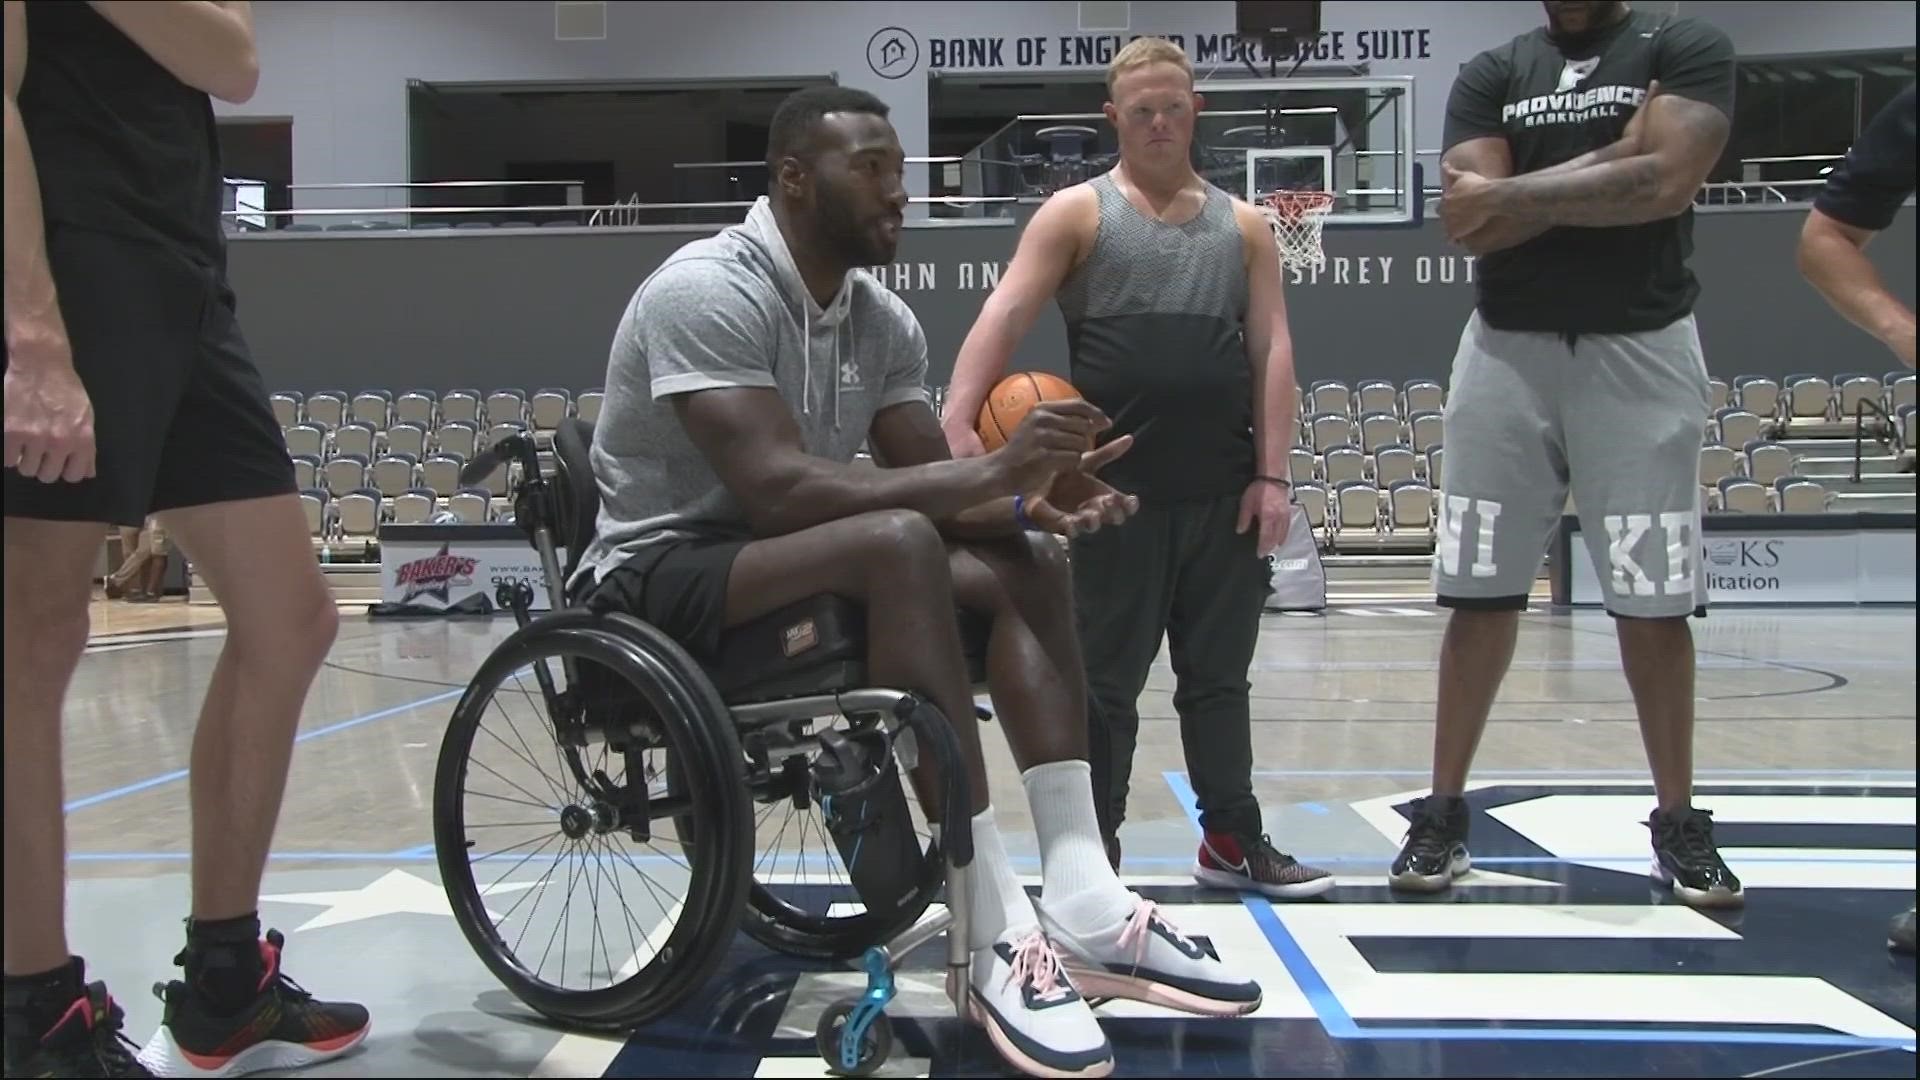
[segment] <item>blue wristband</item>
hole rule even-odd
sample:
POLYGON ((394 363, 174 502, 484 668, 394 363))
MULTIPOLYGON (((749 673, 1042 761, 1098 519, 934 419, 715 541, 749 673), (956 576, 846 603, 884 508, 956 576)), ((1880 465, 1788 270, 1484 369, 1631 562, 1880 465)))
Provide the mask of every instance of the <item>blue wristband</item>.
POLYGON ((1029 531, 1037 531, 1040 527, 1031 520, 1025 512, 1024 495, 1016 495, 1014 501, 1014 521, 1021 529, 1029 531))

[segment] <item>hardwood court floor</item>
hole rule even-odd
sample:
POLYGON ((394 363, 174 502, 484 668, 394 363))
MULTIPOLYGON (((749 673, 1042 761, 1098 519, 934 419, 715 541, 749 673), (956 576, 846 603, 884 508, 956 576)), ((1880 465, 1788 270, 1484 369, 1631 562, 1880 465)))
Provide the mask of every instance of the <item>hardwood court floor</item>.
MULTIPOLYGON (((1164 654, 1146 689, 1125 846, 1129 882, 1262 978, 1268 1003, 1246 1020, 1201 1022, 1122 1003, 1105 1005, 1122 1075, 1624 1075, 1913 1075, 1914 964, 1883 949, 1885 918, 1914 902, 1915 611, 1720 609, 1698 622, 1698 804, 1714 810, 1723 848, 1750 888, 1746 913, 1708 917, 1647 887, 1643 820, 1653 798, 1609 620, 1595 613, 1525 615, 1515 662, 1480 750, 1473 797, 1476 871, 1448 896, 1421 903, 1379 887, 1403 828, 1405 803, 1426 786, 1436 659, 1445 618, 1427 603, 1399 602, 1266 619, 1253 672, 1257 788, 1276 844, 1335 871, 1340 885, 1325 902, 1287 905, 1194 887, 1187 874, 1197 833, 1164 654)), ((376 1033, 363 1051, 315 1075, 820 1076, 810 1034, 820 1009, 859 977, 773 955, 742 938, 714 983, 669 1018, 620 1039, 562 1034, 535 1022, 483 967, 449 916, 432 850, 433 767, 453 701, 512 620, 378 623, 352 609, 309 700, 260 912, 288 936, 288 972, 320 995, 354 995, 375 1010, 376 1033)), ((222 644, 217 608, 98 603, 94 641, 76 676, 65 725, 72 940, 128 1009, 130 1035, 143 1042, 160 1015, 145 986, 169 976, 187 900, 187 767, 195 711, 222 644)), ((922 951, 894 1009, 899 1075, 996 1075, 989 1051, 942 1018, 936 945, 922 951)), ((1021 873, 1038 875, 1031 821, 1002 734, 984 730, 1000 825, 1021 873)), ((535 866, 502 884, 501 912, 514 909, 513 890, 536 891, 535 866)), ((801 858, 786 879, 813 888, 819 863, 801 858)))

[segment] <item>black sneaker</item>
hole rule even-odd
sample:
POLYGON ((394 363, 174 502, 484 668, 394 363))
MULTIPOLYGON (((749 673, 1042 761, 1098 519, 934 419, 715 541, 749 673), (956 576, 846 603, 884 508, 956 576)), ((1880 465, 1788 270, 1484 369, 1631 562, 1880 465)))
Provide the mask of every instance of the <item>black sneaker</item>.
POLYGON ((1911 906, 1908 911, 1894 918, 1889 926, 1887 946, 1893 951, 1905 955, 1914 955, 1916 950, 1916 911, 1911 906))
MULTIPOLYGON (((180 981, 154 985, 155 994, 166 1004, 161 1026, 139 1055, 141 1062, 161 1076, 226 1077, 267 1070, 297 1069, 344 1055, 365 1040, 370 1028, 368 1012, 360 1005, 320 1002, 284 975, 279 966, 284 937, 270 929, 260 945, 263 972, 256 1000, 236 1014, 224 1017, 212 1014, 200 993, 180 981)), ((174 962, 184 963, 184 953, 174 962)))
POLYGON ((1652 834, 1654 857, 1650 872, 1652 878, 1670 886, 1674 895, 1691 906, 1714 908, 1737 907, 1744 904, 1744 890, 1738 878, 1721 859, 1713 840, 1711 812, 1690 808, 1682 815, 1669 818, 1656 809, 1650 817, 1648 826, 1652 834))
POLYGON ((1472 866, 1467 846, 1469 827, 1469 811, 1464 799, 1456 796, 1431 796, 1414 800, 1411 806, 1413 816, 1402 849, 1390 868, 1388 885, 1397 890, 1428 893, 1440 892, 1449 888, 1454 879, 1466 874, 1472 866))
POLYGON ((49 1030, 42 1032, 29 1031, 25 1017, 10 1010, 5 1021, 5 1076, 13 1077, 152 1077, 151 1073, 135 1059, 136 1045, 122 1033, 124 1013, 112 999, 101 981, 86 985, 85 991, 49 1030))

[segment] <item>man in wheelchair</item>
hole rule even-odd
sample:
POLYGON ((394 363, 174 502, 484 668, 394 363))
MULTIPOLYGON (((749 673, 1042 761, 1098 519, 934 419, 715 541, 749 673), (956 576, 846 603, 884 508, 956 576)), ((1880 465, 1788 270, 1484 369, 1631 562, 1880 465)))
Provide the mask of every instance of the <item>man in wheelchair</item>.
MULTIPOLYGON (((1084 681, 1065 554, 1054 536, 1123 525, 1138 504, 1093 476, 1128 448, 1126 438, 1089 450, 1109 422, 1086 402, 1049 403, 1035 410, 999 452, 953 461, 924 388, 928 347, 911 309, 860 268, 891 263, 902 228, 904 157, 884 104, 865 92, 826 86, 793 94, 776 113, 770 134, 771 195, 758 201, 742 224, 685 245, 638 287, 616 332, 590 455, 602 508, 568 592, 593 609, 625 611, 658 627, 703 661, 712 660, 724 631, 820 593, 839 594, 866 609, 869 680, 925 694, 952 723, 968 761, 975 860, 969 883, 972 960, 971 1014, 1011 1064, 1036 1075, 1099 1076, 1111 1069, 1111 1048, 1081 994, 1146 1001, 1203 1015, 1244 1015, 1260 1006, 1262 990, 1185 936, 1119 880, 1107 859, 1095 815, 1086 746, 1084 681), (989 619, 985 674, 1025 786, 1044 864, 1041 898, 1032 903, 1018 883, 995 825, 956 608, 989 619), (883 468, 863 468, 855 459, 864 442, 883 468)), ((914 774, 925 807, 937 807, 923 769, 914 774)))

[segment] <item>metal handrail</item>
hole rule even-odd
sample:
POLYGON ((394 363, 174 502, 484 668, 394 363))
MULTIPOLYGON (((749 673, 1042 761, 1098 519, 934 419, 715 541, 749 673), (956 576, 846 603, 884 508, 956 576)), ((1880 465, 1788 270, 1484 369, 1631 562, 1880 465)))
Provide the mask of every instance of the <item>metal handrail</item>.
POLYGON ((1885 422, 1888 438, 1883 438, 1878 433, 1874 436, 1876 444, 1882 447, 1891 448, 1890 438, 1894 433, 1892 417, 1881 407, 1880 403, 1869 398, 1863 398, 1857 403, 1855 411, 1856 419, 1854 438, 1852 481, 1857 484, 1862 480, 1862 454, 1865 414, 1870 411, 1876 414, 1885 422))
MULTIPOLYGON (((223 217, 250 216, 266 217, 329 216, 446 215, 553 212, 590 213, 597 217, 603 212, 625 210, 749 209, 754 205, 753 201, 670 202, 657 203, 641 202, 636 199, 601 205, 505 205, 462 207, 408 206, 396 207, 249 209, 221 211, 223 217)), ((933 196, 909 196, 909 203, 960 206, 1021 202, 1018 196, 985 196, 937 195, 933 196)))

